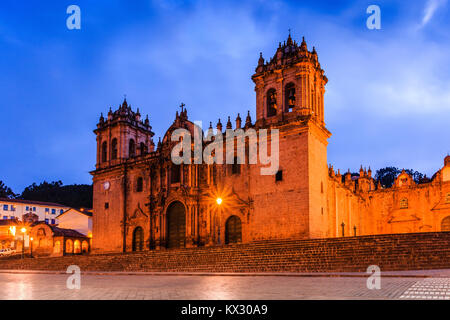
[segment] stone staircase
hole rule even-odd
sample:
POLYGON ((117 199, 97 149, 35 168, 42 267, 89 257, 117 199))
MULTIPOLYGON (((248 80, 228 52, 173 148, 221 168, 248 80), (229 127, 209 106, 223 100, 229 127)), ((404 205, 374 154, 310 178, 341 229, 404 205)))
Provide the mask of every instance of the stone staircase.
POLYGON ((24 259, 0 259, 0 269, 54 270, 63 271, 70 265, 78 265, 82 271, 178 272, 366 272, 368 265, 378 265, 382 271, 432 269, 450 268, 450 232, 399 234, 307 240, 272 240, 225 246, 193 248, 118 254, 86 255, 24 259))

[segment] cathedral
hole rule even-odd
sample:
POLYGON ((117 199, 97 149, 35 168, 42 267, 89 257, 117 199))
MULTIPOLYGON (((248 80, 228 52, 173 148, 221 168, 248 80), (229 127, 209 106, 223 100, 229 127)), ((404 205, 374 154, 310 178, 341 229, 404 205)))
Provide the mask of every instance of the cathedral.
MULTIPOLYGON (((170 154, 176 144, 171 138, 175 130, 182 128, 195 135, 196 125, 188 119, 187 109, 183 105, 162 139, 155 144, 148 116, 142 120, 139 109, 133 110, 126 100, 114 112, 111 108, 105 118, 102 114, 94 132, 97 139, 97 154, 96 169, 92 171, 94 192, 92 252, 123 252, 203 246, 214 246, 273 239, 304 239, 354 236, 378 234, 450 231, 450 156, 446 157, 442 168, 428 182, 418 184, 405 171, 400 174, 391 188, 385 188, 375 181, 370 169, 360 168, 359 175, 343 174, 327 163, 327 143, 331 134, 326 128, 324 113, 324 96, 327 79, 319 62, 315 48, 309 51, 305 39, 299 44, 289 36, 285 42, 280 43, 273 57, 266 61, 261 54, 252 79, 255 84, 256 100, 256 119, 252 120, 248 112, 244 122, 238 114, 233 124, 229 116, 226 125, 226 130, 279 130, 279 169, 272 175, 261 175, 261 168, 266 164, 248 162, 227 164, 188 163, 174 164, 170 154)), ((220 119, 215 130, 226 135, 220 119)), ((201 148, 206 148, 209 142, 202 141, 201 148)), ((246 158, 250 149, 245 145, 246 158)))

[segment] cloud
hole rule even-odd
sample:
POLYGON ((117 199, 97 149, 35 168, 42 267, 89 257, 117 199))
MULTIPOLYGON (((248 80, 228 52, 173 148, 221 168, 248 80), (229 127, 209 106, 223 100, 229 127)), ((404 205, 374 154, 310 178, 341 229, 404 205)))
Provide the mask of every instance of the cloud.
POLYGON ((203 120, 204 127, 220 118, 223 124, 229 115, 233 121, 239 111, 243 119, 249 108, 254 121, 255 103, 254 85, 251 79, 261 50, 267 60, 274 54, 279 41, 285 41, 289 27, 298 42, 304 34, 309 48, 316 47, 320 62, 329 80, 325 101, 327 126, 333 134, 328 149, 328 159, 336 168, 357 170, 360 164, 371 165, 373 169, 388 165, 412 168, 431 174, 442 165, 442 156, 449 151, 450 119, 450 46, 448 34, 449 19, 445 20, 442 11, 448 0, 421 1, 419 6, 399 0, 383 10, 383 30, 366 29, 364 4, 343 6, 337 1, 326 3, 261 0, 205 1, 148 0, 148 7, 124 6, 96 6, 96 14, 90 15, 90 32, 68 33, 60 37, 48 31, 52 28, 45 19, 42 23, 43 27, 36 29, 34 20, 15 18, 14 24, 5 25, 6 19, 0 19, 0 42, 6 48, 0 52, 0 83, 4 87, 2 116, 6 119, 21 119, 4 123, 4 132, 14 132, 3 139, 4 149, 17 151, 0 161, 0 172, 15 172, 14 178, 2 177, 16 192, 34 181, 61 179, 66 183, 89 183, 91 177, 87 172, 95 164, 95 138, 92 132, 99 114, 117 106, 125 92, 134 109, 138 106, 143 115, 148 113, 156 137, 163 135, 172 122, 179 103, 186 102, 190 120, 203 120), (71 145, 69 153, 78 155, 61 162, 61 154, 67 151, 67 145, 71 145), (111 18, 113 30, 103 27, 111 18))
POLYGON ((424 13, 420 27, 423 27, 431 20, 435 13, 438 8, 446 5, 447 1, 448 0, 428 0, 425 7, 424 12, 424 13))

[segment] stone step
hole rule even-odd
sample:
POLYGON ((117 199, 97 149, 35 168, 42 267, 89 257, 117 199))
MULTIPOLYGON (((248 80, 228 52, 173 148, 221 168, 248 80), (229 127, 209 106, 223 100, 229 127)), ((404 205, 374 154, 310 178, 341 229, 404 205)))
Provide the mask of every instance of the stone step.
POLYGON ((64 270, 70 265, 75 264, 85 271, 149 271, 230 272, 292 272, 365 271, 370 264, 378 264, 384 271, 393 270, 444 268, 450 267, 450 232, 401 234, 327 239, 289 240, 271 240, 225 246, 193 248, 114 254, 90 255, 27 259, 22 260, 0 259, 0 269, 64 270))

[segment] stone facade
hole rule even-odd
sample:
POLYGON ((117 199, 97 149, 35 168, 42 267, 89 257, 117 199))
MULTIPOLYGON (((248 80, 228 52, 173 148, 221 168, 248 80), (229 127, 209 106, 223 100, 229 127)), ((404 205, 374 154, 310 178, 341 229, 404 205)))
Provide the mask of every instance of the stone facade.
MULTIPOLYGON (((111 108, 106 119, 102 115, 96 129, 97 141, 97 165, 93 172, 94 194, 92 252, 138 251, 179 247, 207 246, 275 239, 304 239, 405 232, 440 231, 448 227, 444 220, 450 215, 450 157, 446 157, 446 164, 428 184, 416 185, 406 173, 401 174, 393 188, 384 189, 376 184, 369 171, 361 170, 359 177, 343 176, 327 164, 327 141, 331 134, 326 128, 324 120, 324 96, 327 80, 318 60, 316 50, 309 51, 304 38, 300 46, 289 36, 286 42, 280 44, 274 56, 268 62, 261 56, 252 79, 255 83, 257 120, 253 123, 248 113, 244 125, 238 113, 234 129, 255 130, 259 140, 262 129, 279 130, 279 170, 273 175, 261 175, 260 170, 265 164, 249 164, 247 151, 244 164, 173 164, 170 154, 176 144, 171 138, 176 129, 183 128, 195 136, 196 125, 188 120, 187 109, 182 106, 164 137, 155 145, 148 116, 143 122, 138 109, 135 113, 125 100, 114 113, 111 108), (220 197, 224 201, 219 205, 215 200, 220 197)), ((226 136, 233 127, 229 118, 224 132, 220 118, 216 128, 226 136)), ((203 141, 201 147, 206 149, 211 142, 203 141)), ((234 145, 235 156, 239 152, 234 145)), ((213 132, 211 123, 208 133, 213 132)))
POLYGON ((60 256, 64 255, 88 253, 90 248, 90 239, 84 235, 74 230, 61 228, 41 222, 32 226, 29 233, 31 241, 32 247, 30 250, 34 256, 60 256))

